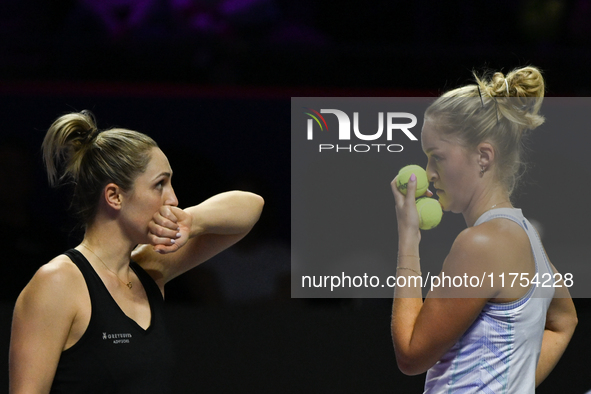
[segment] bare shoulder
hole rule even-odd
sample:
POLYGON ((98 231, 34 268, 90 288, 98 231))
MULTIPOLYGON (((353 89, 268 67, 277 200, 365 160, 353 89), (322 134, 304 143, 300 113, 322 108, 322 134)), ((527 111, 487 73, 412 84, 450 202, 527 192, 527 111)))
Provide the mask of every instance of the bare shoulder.
POLYGON ((504 282, 500 280, 493 281, 492 279, 504 275, 524 273, 532 277, 535 272, 535 263, 527 233, 515 222, 504 219, 495 219, 476 226, 470 227, 462 231, 455 240, 450 252, 443 265, 443 270, 446 274, 480 278, 481 285, 471 290, 478 293, 474 297, 486 297, 492 299, 496 302, 504 302, 517 299, 525 294, 529 288, 520 286, 503 286, 504 282))
POLYGON ((498 248, 501 243, 494 228, 485 223, 481 225, 464 229, 456 238, 451 248, 450 255, 460 258, 468 258, 478 256, 482 258, 498 248))
POLYGON ((85 284, 82 274, 75 264, 66 255, 59 255, 46 264, 39 268, 31 280, 23 290, 17 302, 17 307, 32 307, 47 308, 53 305, 58 305, 62 308, 67 308, 75 305, 77 291, 83 291, 85 284))
POLYGON ((489 256, 494 257, 506 253, 511 253, 513 248, 520 245, 525 241, 529 247, 529 239, 527 235, 519 225, 511 221, 503 219, 496 219, 480 224, 480 225, 467 228, 460 233, 454 242, 451 250, 461 254, 477 255, 485 259, 489 256))
POLYGON ((76 265, 65 255, 59 255, 46 264, 39 268, 39 269, 34 276, 30 284, 37 286, 45 287, 62 288, 80 281, 83 280, 82 274, 76 265))

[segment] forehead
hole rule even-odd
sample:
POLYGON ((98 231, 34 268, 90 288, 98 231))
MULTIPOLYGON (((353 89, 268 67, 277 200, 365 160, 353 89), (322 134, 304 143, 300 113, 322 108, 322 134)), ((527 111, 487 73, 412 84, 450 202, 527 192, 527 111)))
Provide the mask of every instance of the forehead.
POLYGON ((150 160, 144 174, 151 177, 158 176, 160 173, 165 172, 172 173, 171 167, 165 154, 158 148, 153 148, 150 153, 150 160))
POLYGON ((442 147, 442 144, 449 144, 449 140, 443 137, 443 134, 437 125, 437 122, 429 118, 425 118, 422 129, 421 134, 421 142, 422 148, 424 152, 428 152, 442 147))

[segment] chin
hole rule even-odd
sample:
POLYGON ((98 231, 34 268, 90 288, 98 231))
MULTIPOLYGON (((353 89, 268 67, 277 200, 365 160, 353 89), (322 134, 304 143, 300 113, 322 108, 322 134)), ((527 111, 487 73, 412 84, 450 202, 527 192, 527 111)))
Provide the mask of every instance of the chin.
POLYGON ((443 211, 449 211, 448 206, 448 205, 445 200, 445 198, 441 198, 441 196, 439 196, 439 198, 437 200, 440 204, 442 208, 443 211))

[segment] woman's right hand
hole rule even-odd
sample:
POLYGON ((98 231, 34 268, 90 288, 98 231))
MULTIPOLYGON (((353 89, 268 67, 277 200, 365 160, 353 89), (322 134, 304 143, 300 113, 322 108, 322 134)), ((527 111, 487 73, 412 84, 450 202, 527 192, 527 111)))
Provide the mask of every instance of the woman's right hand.
MULTIPOLYGON (((416 175, 412 174, 409 180, 407 190, 407 194, 405 195, 399 191, 396 185, 396 178, 390 183, 395 200, 396 214, 398 225, 398 234, 401 239, 412 238, 417 237, 420 242, 419 217, 418 212, 416 207, 415 194, 417 186, 416 175)), ((425 194, 426 197, 431 197, 433 194, 429 189, 425 194)))

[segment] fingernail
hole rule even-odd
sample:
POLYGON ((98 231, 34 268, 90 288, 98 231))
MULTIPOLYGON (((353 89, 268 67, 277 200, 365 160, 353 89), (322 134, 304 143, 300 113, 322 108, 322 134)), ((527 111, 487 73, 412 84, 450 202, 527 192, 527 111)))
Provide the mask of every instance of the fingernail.
POLYGON ((182 237, 181 236, 181 233, 177 233, 176 236, 178 238, 182 237))
POLYGON ((171 239, 171 243, 174 244, 175 242, 175 240, 173 239, 171 239))
POLYGON ((175 230, 180 231, 180 227, 176 227, 178 228, 175 230))
POLYGON ((411 174, 410 179, 410 181, 416 181, 416 176, 413 172, 413 174, 411 174))

